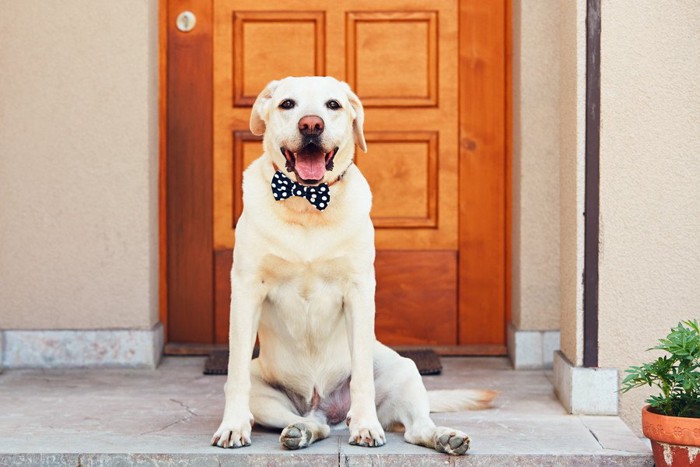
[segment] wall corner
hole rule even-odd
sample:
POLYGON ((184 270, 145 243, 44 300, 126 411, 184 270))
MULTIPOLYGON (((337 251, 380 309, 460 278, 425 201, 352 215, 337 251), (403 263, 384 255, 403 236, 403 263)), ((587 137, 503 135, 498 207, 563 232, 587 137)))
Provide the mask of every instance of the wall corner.
POLYGON ((618 415, 618 370, 614 368, 592 368, 578 367, 571 364, 561 351, 557 351, 554 356, 553 371, 554 390, 565 409, 571 414, 590 415, 618 415))
POLYGON ((517 370, 546 369, 551 369, 553 365, 553 358, 555 351, 559 351, 560 331, 520 330, 513 323, 509 323, 507 329, 507 339, 508 353, 513 367, 517 370))

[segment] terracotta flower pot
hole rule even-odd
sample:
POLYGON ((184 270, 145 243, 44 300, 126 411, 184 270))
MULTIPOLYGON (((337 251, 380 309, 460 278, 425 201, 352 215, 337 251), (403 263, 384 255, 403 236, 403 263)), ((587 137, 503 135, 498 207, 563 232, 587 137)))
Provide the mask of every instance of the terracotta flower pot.
POLYGON ((644 435, 651 440, 654 458, 657 467, 700 467, 700 418, 673 417, 657 414, 649 410, 650 406, 646 405, 642 410, 642 426, 644 435))

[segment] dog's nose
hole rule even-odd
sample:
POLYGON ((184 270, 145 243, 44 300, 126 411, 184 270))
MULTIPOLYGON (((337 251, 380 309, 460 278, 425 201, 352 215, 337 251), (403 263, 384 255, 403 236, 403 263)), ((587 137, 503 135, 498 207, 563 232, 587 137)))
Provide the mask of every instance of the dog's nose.
POLYGON ((313 115, 309 115, 301 118, 298 123, 298 127, 300 132, 305 136, 317 136, 321 134, 324 130, 324 121, 320 117, 313 115))

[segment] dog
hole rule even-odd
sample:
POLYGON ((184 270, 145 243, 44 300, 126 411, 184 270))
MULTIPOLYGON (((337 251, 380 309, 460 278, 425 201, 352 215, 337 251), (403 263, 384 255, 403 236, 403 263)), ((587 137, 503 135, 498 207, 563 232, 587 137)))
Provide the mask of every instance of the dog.
POLYGON ((250 445, 253 422, 281 430, 280 443, 288 449, 300 449, 329 436, 332 426, 346 422, 350 431, 349 444, 372 447, 385 445, 385 430, 403 424, 405 441, 454 455, 463 455, 469 448, 470 438, 460 430, 435 426, 428 413, 488 407, 496 393, 484 390, 426 391, 415 363, 376 341, 374 330, 375 307, 374 230, 370 219, 371 189, 353 160, 356 146, 366 153, 363 105, 347 84, 330 77, 292 77, 270 82, 258 96, 251 111, 250 132, 263 137, 264 154, 247 167, 243 176, 244 209, 237 223, 231 286, 230 352, 223 419, 210 442, 217 447, 236 448, 250 445), (260 346, 259 358, 250 360, 257 334, 260 346))

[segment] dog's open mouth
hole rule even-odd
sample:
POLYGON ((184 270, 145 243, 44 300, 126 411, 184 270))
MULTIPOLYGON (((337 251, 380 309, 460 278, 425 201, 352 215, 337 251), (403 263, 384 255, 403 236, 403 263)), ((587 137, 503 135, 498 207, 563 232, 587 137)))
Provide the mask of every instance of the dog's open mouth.
POLYGON ((286 167, 288 171, 294 171, 299 181, 305 184, 319 184, 323 178, 326 170, 333 170, 333 159, 339 148, 336 148, 328 152, 324 152, 323 148, 313 143, 309 143, 296 153, 286 148, 282 147, 280 149, 286 160, 286 167))

